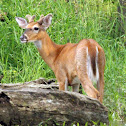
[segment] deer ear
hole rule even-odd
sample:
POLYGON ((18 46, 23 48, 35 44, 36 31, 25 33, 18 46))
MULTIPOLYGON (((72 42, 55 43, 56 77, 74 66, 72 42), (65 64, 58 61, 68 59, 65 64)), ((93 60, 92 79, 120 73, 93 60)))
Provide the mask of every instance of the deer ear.
POLYGON ((28 23, 27 22, 24 18, 19 17, 15 17, 16 20, 18 24, 21 28, 25 29, 28 23))
POLYGON ((51 25, 52 18, 52 14, 47 14, 49 15, 46 15, 43 19, 42 25, 45 30, 51 25))

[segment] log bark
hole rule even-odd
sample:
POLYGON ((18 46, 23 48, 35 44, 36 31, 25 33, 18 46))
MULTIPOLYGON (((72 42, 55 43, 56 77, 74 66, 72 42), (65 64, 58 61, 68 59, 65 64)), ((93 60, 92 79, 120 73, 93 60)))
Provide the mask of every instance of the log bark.
POLYGON ((100 102, 95 99, 85 96, 81 94, 67 91, 59 91, 58 89, 58 85, 53 82, 55 81, 49 80, 51 81, 47 81, 44 79, 38 79, 40 80, 25 83, 21 84, 0 84, 0 123, 1 125, 10 126, 18 125, 23 126, 30 126, 43 125, 47 124, 49 126, 55 126, 59 124, 61 126, 65 123, 65 126, 70 126, 71 124, 75 124, 79 123, 79 126, 84 126, 88 121, 88 126, 92 126, 93 122, 91 121, 98 122, 99 125, 101 123, 99 122, 106 123, 108 126, 108 112, 107 108, 100 103, 100 102))

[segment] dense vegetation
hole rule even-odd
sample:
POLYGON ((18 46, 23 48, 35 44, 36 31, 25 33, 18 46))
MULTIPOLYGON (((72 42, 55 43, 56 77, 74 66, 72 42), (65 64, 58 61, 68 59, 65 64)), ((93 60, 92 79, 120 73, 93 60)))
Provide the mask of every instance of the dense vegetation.
POLYGON ((52 40, 58 44, 64 44, 68 42, 75 43, 84 38, 92 38, 96 40, 103 48, 105 52, 106 57, 105 80, 104 105, 108 107, 109 111, 109 115, 110 125, 118 126, 117 122, 126 120, 126 49, 125 45, 126 37, 124 33, 119 32, 120 23, 118 19, 118 16, 124 17, 116 11, 119 5, 118 1, 114 0, 69 0, 69 2, 64 0, 10 0, 6 2, 6 0, 2 0, 0 3, 0 12, 3 16, 0 17, 0 18, 4 18, 0 22, 0 74, 4 74, 4 78, 2 79, 2 83, 10 83, 23 82, 27 81, 34 80, 40 77, 51 78, 55 77, 52 71, 45 63, 41 58, 35 46, 31 43, 25 44, 21 44, 19 38, 22 34, 23 30, 19 28, 18 24, 15 20, 15 16, 24 17, 26 16, 26 14, 36 15, 36 20, 38 20, 41 14, 45 15, 49 13, 53 13, 53 18, 52 23, 50 27, 47 31, 49 34, 52 40))

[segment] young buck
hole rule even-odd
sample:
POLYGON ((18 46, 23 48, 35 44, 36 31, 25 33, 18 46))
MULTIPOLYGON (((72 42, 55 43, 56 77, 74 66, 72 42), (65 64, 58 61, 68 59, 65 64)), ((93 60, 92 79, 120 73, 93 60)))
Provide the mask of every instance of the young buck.
POLYGON ((43 59, 51 68, 54 72, 57 80, 59 84, 59 90, 68 90, 68 86, 72 86, 72 90, 76 92, 78 92, 80 83, 81 83, 83 88, 87 94, 89 96, 97 99, 102 103, 103 99, 104 81, 104 77, 105 57, 104 51, 101 47, 95 40, 91 39, 84 39, 80 41, 80 42, 76 44, 68 43, 64 45, 58 45, 53 42, 50 38, 46 31, 46 29, 50 26, 52 18, 52 14, 49 14, 45 16, 42 15, 38 21, 34 23, 34 20, 35 16, 26 15, 26 19, 27 17, 29 21, 28 23, 24 18, 19 17, 15 17, 17 22, 21 28, 26 29, 22 36, 21 35, 20 39, 22 43, 30 42, 34 42, 34 43, 43 59), (91 84, 95 81, 97 84, 97 89, 91 84))

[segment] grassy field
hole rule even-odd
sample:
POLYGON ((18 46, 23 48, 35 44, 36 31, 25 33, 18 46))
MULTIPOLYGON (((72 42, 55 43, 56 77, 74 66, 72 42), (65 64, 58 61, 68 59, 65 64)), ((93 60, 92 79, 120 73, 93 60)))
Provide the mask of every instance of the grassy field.
POLYGON ((2 79, 2 83, 10 83, 23 82, 27 81, 34 80, 40 77, 51 78, 55 77, 52 71, 44 62, 41 58, 35 46, 31 43, 25 44, 21 44, 19 38, 22 34, 23 30, 19 28, 18 24, 15 20, 15 16, 24 17, 26 16, 26 14, 36 15, 36 20, 38 20, 40 15, 43 14, 45 15, 49 13, 53 13, 53 18, 52 23, 50 27, 47 31, 49 34, 52 40, 58 44, 64 44, 68 42, 75 43, 84 38, 92 38, 96 40, 103 48, 105 52, 106 57, 105 80, 104 105, 108 107, 109 113, 110 126, 121 126, 121 122, 126 125, 126 48, 124 43, 126 42, 126 35, 119 32, 120 21, 119 23, 117 16, 119 15, 117 11, 118 1, 104 0, 70 0, 67 2, 64 0, 20 0, 18 1, 14 0, 10 0, 6 2, 6 0, 2 0, 0 3, 0 13, 2 13, 5 21, 0 21, 0 74, 4 74, 4 78, 2 79), (3 15, 5 11, 8 15, 3 15))

